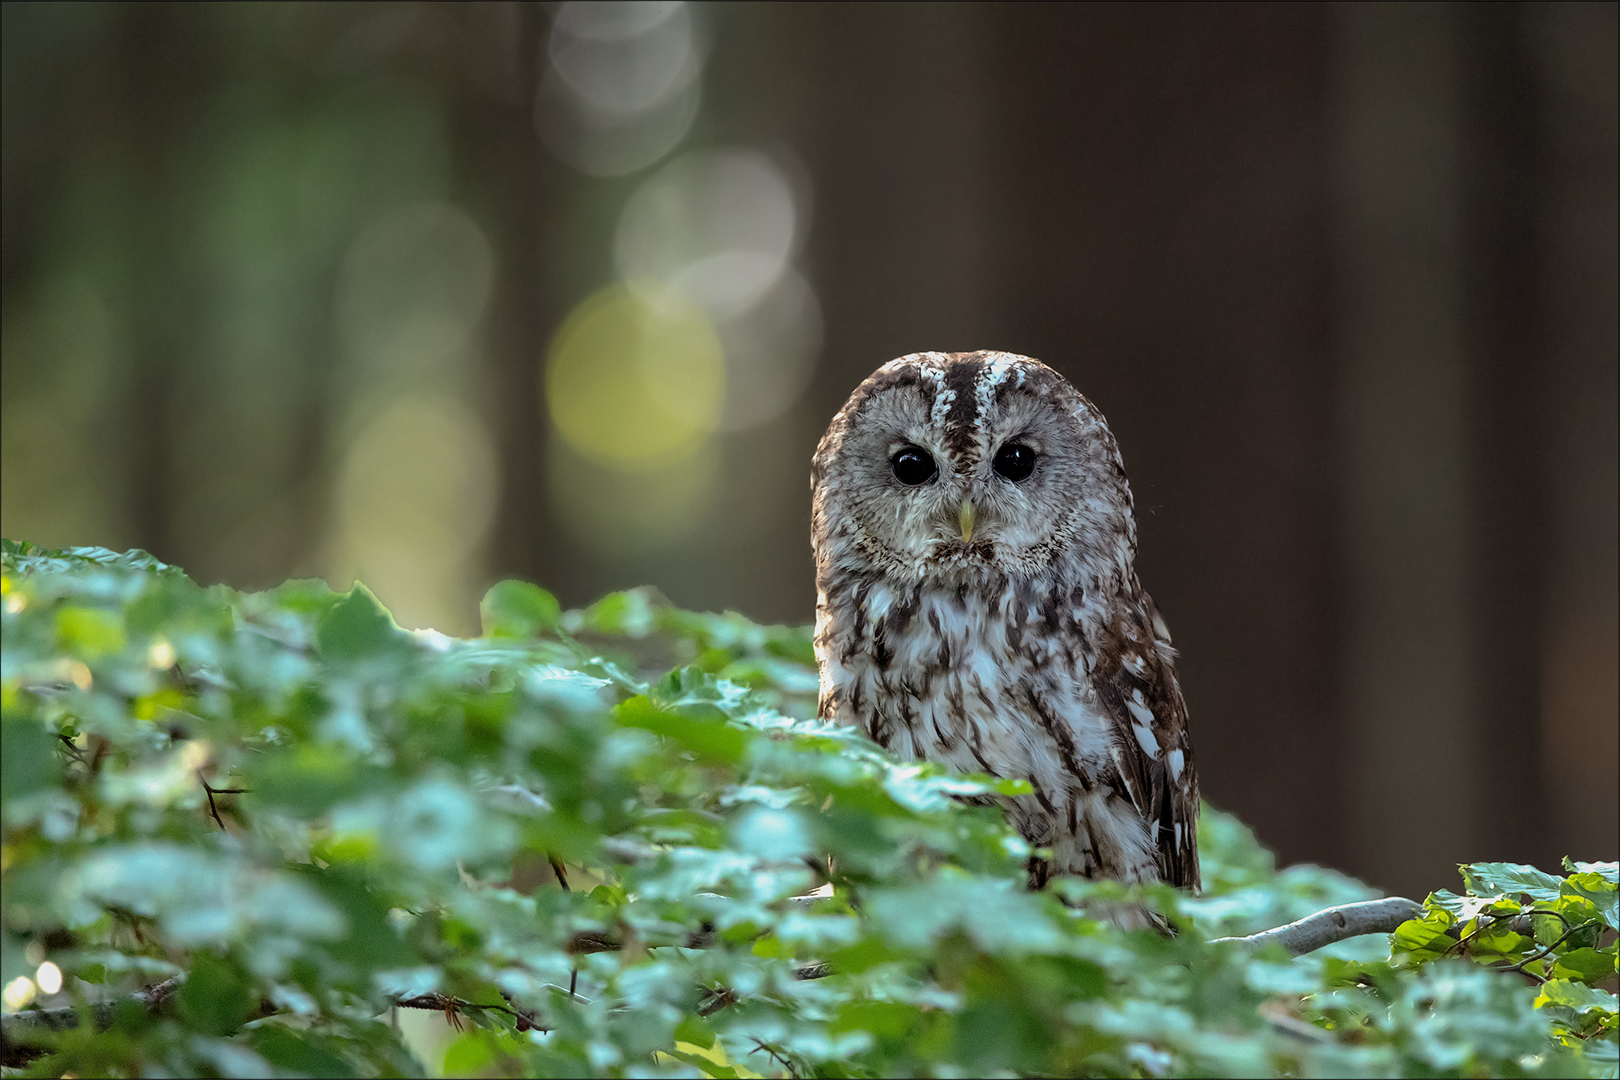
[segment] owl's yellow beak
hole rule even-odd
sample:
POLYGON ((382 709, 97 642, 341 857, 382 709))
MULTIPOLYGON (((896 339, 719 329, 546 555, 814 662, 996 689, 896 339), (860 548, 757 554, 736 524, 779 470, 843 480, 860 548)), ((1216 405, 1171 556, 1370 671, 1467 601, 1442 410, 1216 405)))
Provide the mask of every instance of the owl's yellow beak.
POLYGON ((965 543, 971 543, 971 539, 975 520, 975 508, 970 500, 964 498, 960 505, 958 518, 962 537, 965 543))

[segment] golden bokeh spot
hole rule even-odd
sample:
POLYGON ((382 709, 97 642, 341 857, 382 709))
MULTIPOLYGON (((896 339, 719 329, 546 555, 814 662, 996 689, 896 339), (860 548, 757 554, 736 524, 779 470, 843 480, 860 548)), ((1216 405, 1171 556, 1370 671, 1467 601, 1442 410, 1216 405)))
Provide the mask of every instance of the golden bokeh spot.
POLYGON ((616 284, 589 297, 565 320, 550 349, 545 382, 547 403, 558 432, 568 444, 588 459, 623 472, 645 472, 694 453, 717 429, 726 390, 722 347, 708 318, 700 309, 673 294, 616 284))

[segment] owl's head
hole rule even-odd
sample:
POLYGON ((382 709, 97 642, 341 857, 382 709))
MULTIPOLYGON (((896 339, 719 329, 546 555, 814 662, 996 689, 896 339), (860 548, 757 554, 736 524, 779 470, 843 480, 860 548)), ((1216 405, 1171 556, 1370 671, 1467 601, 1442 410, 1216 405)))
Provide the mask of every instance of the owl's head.
POLYGON ((1108 566, 1128 574, 1135 546, 1131 498, 1116 444, 1101 414, 1058 373, 1037 360, 1002 352, 914 353, 886 364, 860 385, 831 424, 816 453, 812 473, 814 504, 813 538, 819 570, 871 568, 903 578, 960 578, 992 573, 1025 578, 1066 560, 1078 567, 1108 566))

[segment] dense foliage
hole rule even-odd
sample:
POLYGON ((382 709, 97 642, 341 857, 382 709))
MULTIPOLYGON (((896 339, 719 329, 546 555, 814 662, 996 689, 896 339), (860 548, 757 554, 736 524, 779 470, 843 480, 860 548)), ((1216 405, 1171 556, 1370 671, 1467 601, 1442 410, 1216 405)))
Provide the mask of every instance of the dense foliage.
POLYGON ((1017 786, 895 761, 852 732, 810 719, 815 682, 808 632, 674 610, 637 591, 567 614, 540 588, 508 581, 484 599, 485 636, 471 641, 399 629, 369 592, 298 580, 258 595, 203 587, 141 553, 49 552, 7 542, 4 551, 4 967, 8 1061, 22 1062, 21 1040, 48 1051, 25 1066, 35 1074, 318 1075, 983 1075, 994 1073, 1113 1075, 1616 1075, 1615 960, 1616 864, 1569 864, 1563 876, 1501 863, 1464 867, 1465 894, 1437 892, 1397 934, 1346 941, 1300 958, 1210 938, 1260 930, 1372 892, 1350 878, 1310 866, 1281 870, 1234 818, 1205 810, 1203 896, 1066 881, 1041 894, 1024 888, 1026 846, 981 797, 1017 786), (1153 905, 1180 933, 1125 932, 1085 914, 1127 899, 1153 905), (448 1042, 403 1037, 400 1001, 454 1017, 448 1042), (132 997, 159 982, 173 993, 132 997))

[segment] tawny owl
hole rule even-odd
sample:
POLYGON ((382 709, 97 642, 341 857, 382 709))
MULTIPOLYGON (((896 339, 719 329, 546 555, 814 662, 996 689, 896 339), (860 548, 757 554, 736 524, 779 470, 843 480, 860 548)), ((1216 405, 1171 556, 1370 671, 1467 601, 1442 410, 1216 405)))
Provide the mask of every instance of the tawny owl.
POLYGON ((1002 777, 1028 778, 1034 793, 1006 800, 1010 819, 1033 846, 1051 849, 1052 860, 1030 859, 1030 885, 1040 887, 1051 873, 1198 887, 1197 783, 1170 635, 1133 569, 1136 542, 1132 497, 1114 438, 1100 412, 1058 373, 1034 359, 1000 352, 913 354, 887 363, 856 389, 821 441, 813 463, 813 538, 818 590, 816 636, 822 716, 858 726, 893 753, 1002 777))

